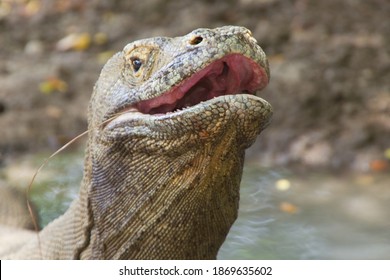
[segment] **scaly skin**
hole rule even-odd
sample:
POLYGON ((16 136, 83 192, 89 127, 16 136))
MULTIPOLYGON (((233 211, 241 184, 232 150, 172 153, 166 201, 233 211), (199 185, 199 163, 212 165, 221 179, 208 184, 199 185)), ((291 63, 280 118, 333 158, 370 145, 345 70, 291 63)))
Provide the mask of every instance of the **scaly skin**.
POLYGON ((38 238, 33 238, 7 258, 81 259, 214 259, 237 215, 239 200, 239 186, 241 178, 245 151, 269 122, 272 114, 271 106, 264 100, 252 94, 240 94, 220 96, 180 110, 157 114, 142 113, 140 108, 150 106, 149 100, 153 100, 176 87, 182 86, 187 79, 212 63, 231 54, 240 54, 253 62, 239 67, 257 64, 256 89, 260 89, 268 83, 269 73, 266 56, 246 28, 228 26, 216 29, 198 29, 182 37, 172 38, 159 37, 133 42, 107 62, 96 84, 89 107, 89 133, 84 172, 79 198, 74 201, 68 211, 41 231, 38 238))

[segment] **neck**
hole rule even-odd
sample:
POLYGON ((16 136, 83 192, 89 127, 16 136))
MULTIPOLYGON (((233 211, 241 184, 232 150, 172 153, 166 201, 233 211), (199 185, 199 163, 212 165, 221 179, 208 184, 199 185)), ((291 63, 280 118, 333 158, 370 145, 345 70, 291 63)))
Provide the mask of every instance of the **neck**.
MULTIPOLYGON (((185 149, 186 153, 178 154, 175 149, 165 153, 156 143, 147 146, 160 150, 160 152, 134 149, 137 145, 130 141, 132 146, 118 142, 118 146, 110 144, 110 150, 92 159, 91 189, 89 195, 91 203, 93 226, 91 232, 91 243, 89 249, 92 258, 105 259, 214 259, 237 215, 239 196, 239 185, 241 177, 243 160, 243 149, 236 148, 235 137, 226 137, 215 143, 206 142, 202 148, 196 147, 185 149)), ((105 150, 103 143, 96 146, 97 150, 105 150)))

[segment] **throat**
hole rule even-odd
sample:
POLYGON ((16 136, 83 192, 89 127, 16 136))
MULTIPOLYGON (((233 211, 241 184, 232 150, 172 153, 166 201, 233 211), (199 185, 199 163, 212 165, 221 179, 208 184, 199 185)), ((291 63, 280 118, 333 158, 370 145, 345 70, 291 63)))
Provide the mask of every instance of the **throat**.
MULTIPOLYGON (((93 175, 97 178, 105 178, 94 189, 92 196, 95 225, 93 230, 92 247, 92 252, 99 252, 94 258, 111 259, 215 259, 219 249, 226 237, 230 228, 237 216, 239 197, 239 185, 241 178, 243 159, 243 153, 234 149, 216 148, 210 145, 206 145, 206 149, 181 155, 150 158, 149 165, 133 167, 129 166, 127 172, 120 173, 115 177, 108 175, 109 170, 103 166, 94 169, 99 173, 93 175), (116 196, 110 196, 109 192, 115 192, 116 196), (224 160, 224 164, 220 165, 220 160, 224 160)), ((125 158, 115 160, 115 166, 123 166, 125 158)))

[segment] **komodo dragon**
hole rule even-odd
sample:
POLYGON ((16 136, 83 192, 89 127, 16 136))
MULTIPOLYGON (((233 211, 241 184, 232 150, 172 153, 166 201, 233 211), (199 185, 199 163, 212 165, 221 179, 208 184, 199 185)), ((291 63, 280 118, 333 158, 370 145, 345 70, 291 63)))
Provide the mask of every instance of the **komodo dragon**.
POLYGON ((198 29, 182 37, 170 38, 160 37, 141 40, 128 44, 123 50, 112 57, 104 67, 96 84, 89 106, 89 130, 83 178, 78 198, 74 201, 66 212, 47 226, 40 232, 31 234, 23 245, 14 246, 11 250, 3 246, 3 258, 42 259, 214 259, 237 215, 239 203, 239 187, 242 173, 245 150, 255 141, 256 137, 270 122, 272 111, 270 104, 254 95, 267 85, 269 80, 269 68, 265 54, 247 28, 228 26, 214 29, 198 29))

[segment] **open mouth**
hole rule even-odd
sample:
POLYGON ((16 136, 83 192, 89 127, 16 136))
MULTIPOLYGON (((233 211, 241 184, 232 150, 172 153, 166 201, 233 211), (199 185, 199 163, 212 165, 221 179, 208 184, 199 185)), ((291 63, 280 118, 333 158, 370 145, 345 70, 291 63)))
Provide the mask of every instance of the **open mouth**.
POLYGON ((241 93, 253 94, 257 91, 265 87, 268 83, 268 76, 266 70, 259 65, 254 61, 240 54, 230 54, 217 60, 172 88, 172 89, 159 96, 152 99, 141 101, 131 106, 142 114, 165 114, 191 107, 200 103, 221 96, 226 95, 243 94, 241 93))

